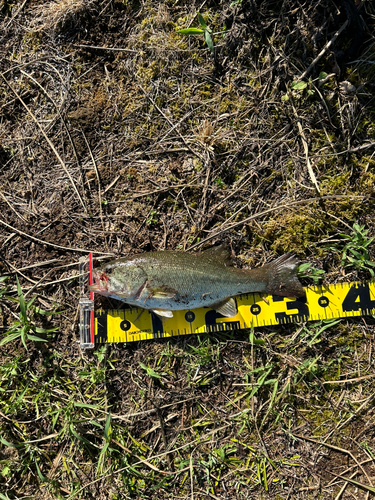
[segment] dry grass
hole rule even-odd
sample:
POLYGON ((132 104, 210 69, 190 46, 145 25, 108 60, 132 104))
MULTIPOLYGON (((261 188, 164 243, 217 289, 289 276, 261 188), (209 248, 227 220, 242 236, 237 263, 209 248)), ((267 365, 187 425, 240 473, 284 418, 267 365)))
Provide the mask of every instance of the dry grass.
POLYGON ((33 19, 30 24, 29 32, 50 31, 54 33, 68 29, 76 29, 80 27, 82 23, 82 17, 90 15, 95 8, 95 3, 91 0, 61 0, 37 5, 32 9, 33 19))
POLYGON ((18 277, 28 304, 27 329, 59 327, 58 333, 44 334, 48 343, 26 340, 27 351, 19 338, 3 346, 0 357, 0 497, 12 500, 18 498, 72 499, 179 498, 369 499, 374 487, 373 318, 313 323, 146 343, 100 347, 83 356, 77 342, 78 260, 90 250, 103 258, 160 249, 199 250, 212 243, 228 242, 241 260, 237 264, 259 265, 284 252, 292 251, 324 272, 325 283, 370 279, 374 252, 372 245, 353 263, 342 259, 348 241, 358 251, 361 237, 352 233, 354 223, 369 229, 366 239, 374 237, 374 45, 373 41, 374 13, 371 2, 363 2, 360 12, 366 24, 363 34, 351 2, 322 0, 302 6, 297 1, 209 2, 73 2, 3 4, 0 95, 0 275, 10 278, 0 282, 1 334, 22 319, 14 276, 18 277), (216 51, 213 57, 201 37, 184 37, 175 30, 198 25, 195 10, 199 9, 212 30, 216 51), (295 85, 314 60, 304 89, 295 85), (64 312, 50 318, 35 310, 64 312))

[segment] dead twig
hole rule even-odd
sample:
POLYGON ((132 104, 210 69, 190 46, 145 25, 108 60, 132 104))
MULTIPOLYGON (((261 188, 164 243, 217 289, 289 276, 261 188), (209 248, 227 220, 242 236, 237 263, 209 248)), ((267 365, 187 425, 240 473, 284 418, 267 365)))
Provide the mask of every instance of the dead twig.
POLYGON ((296 118, 297 122, 298 129, 300 134, 303 146, 305 152, 307 168, 311 181, 315 187, 316 190, 319 195, 320 193, 320 189, 315 175, 313 171, 309 157, 309 153, 307 141, 301 123, 296 110, 294 104, 292 104, 294 114, 296 118))
POLYGON ((2 192, 0 189, 0 195, 5 203, 7 203, 7 204, 10 208, 16 215, 16 216, 20 218, 22 222, 27 223, 26 219, 20 214, 17 211, 14 207, 8 200, 2 192))
POLYGON ((291 202, 287 204, 278 205, 277 207, 273 207, 253 215, 243 220, 230 225, 230 226, 224 228, 220 227, 216 232, 208 237, 190 246, 187 250, 191 250, 198 247, 211 240, 218 236, 223 234, 230 230, 247 223, 250 221, 268 214, 269 213, 279 210, 285 210, 289 209, 294 206, 316 202, 323 200, 330 199, 346 199, 350 198, 359 199, 364 199, 364 196, 357 196, 335 195, 325 195, 327 196, 317 197, 291 202))
MULTIPOLYGON (((138 85, 138 86, 147 98, 155 108, 163 117, 168 123, 172 128, 176 128, 172 122, 158 106, 151 96, 146 92, 141 85, 138 85)), ((178 130, 176 130, 178 135, 182 140, 186 147, 196 156, 203 162, 206 160, 198 153, 191 148, 182 135, 178 130)))
POLYGON ((95 46, 79 44, 74 44, 75 47, 79 47, 93 49, 101 50, 116 51, 126 52, 138 54, 139 52, 135 50, 126 48, 106 47, 95 46))
POLYGON ((98 184, 98 190, 99 208, 99 212, 102 226, 102 230, 105 231, 103 216, 102 207, 101 185, 101 182, 97 165, 90 146, 83 130, 81 128, 81 132, 83 136, 87 146, 94 168, 98 184))
MULTIPOLYGON (((362 466, 357 460, 354 456, 352 452, 343 448, 320 441, 307 436, 304 436, 296 434, 292 434, 294 438, 295 437, 299 439, 307 441, 339 452, 350 456, 352 459, 360 469, 365 476, 369 482, 371 486, 373 486, 371 481, 366 472, 362 466)), ((340 477, 342 476, 337 476, 342 478, 348 480, 345 478, 340 477)))
POLYGON ((9 229, 38 243, 43 245, 52 246, 52 247, 70 251, 74 251, 86 253, 90 253, 104 255, 110 255, 108 256, 114 255, 113 253, 93 251, 93 250, 76 248, 72 247, 67 247, 59 245, 39 239, 20 230, 11 226, 4 221, 0 219, 0 223, 9 229))
POLYGON ((72 177, 65 165, 61 157, 51 141, 48 137, 43 128, 35 116, 30 109, 22 99, 17 92, 9 83, 1 72, 0 75, 5 83, 16 96, 36 124, 40 130, 45 139, 63 168, 69 179, 73 187, 84 210, 86 210, 85 205, 78 190, 72 177))
POLYGON ((322 383, 323 385, 328 384, 332 385, 336 384, 340 384, 353 383, 364 380, 374 378, 375 376, 375 374, 369 374, 371 375, 367 375, 354 378, 350 379, 337 380, 327 381, 322 381, 322 383))
POLYGON ((337 38, 347 26, 349 22, 350 21, 346 20, 339 30, 338 30, 328 43, 325 46, 318 55, 312 62, 309 66, 299 78, 301 80, 302 80, 306 77, 321 58, 330 48, 336 40, 337 38))
MULTIPOLYGON (((52 103, 55 107, 67 134, 72 147, 72 148, 78 167, 81 167, 74 142, 71 135, 66 123, 57 105, 50 95, 46 91, 40 83, 36 80, 29 74, 21 69, 20 68, 20 72, 32 80, 41 90, 44 94, 52 103)), ((60 78, 63 85, 65 84, 59 72, 50 64, 46 62, 45 64, 51 67, 55 71, 56 71, 60 78)), ((81 172, 81 176, 82 188, 84 188, 83 178, 82 177, 82 169, 81 172)), ((84 209, 86 214, 88 213, 86 205, 84 203, 84 209)), ((83 204, 83 199, 82 202, 83 204)))

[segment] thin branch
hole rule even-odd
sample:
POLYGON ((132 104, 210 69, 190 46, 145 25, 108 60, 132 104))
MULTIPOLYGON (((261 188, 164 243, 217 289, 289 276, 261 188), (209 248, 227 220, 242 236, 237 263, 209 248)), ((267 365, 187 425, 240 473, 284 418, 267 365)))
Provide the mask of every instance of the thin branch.
POLYGON ((305 152, 307 168, 311 181, 315 187, 318 194, 320 194, 320 189, 314 172, 309 158, 309 153, 307 141, 299 118, 296 110, 294 104, 292 104, 294 114, 296 118, 297 122, 298 129, 300 134, 303 146, 305 152))
POLYGON ((305 71, 298 79, 302 80, 306 77, 321 58, 330 48, 336 40, 337 38, 347 26, 349 22, 347 19, 345 22, 332 38, 325 46, 318 55, 312 62, 308 68, 305 71))
POLYGON ((24 232, 8 224, 4 221, 0 219, 0 223, 9 229, 38 243, 57 248, 70 251, 74 251, 86 253, 90 253, 104 255, 115 255, 112 253, 104 252, 100 252, 88 249, 82 249, 78 248, 61 246, 50 242, 39 239, 24 232))
POLYGON ((49 145, 63 168, 69 179, 81 203, 84 210, 86 211, 86 208, 78 190, 72 177, 66 167, 65 164, 51 141, 46 134, 43 128, 40 124, 35 116, 13 87, 11 86, 2 73, 0 75, 5 83, 16 96, 21 103, 29 114, 40 130, 49 145))
POLYGON ((330 199, 364 199, 364 196, 336 195, 325 195, 327 196, 316 197, 297 201, 286 204, 279 205, 275 207, 271 208, 250 216, 243 220, 230 225, 230 226, 223 228, 218 228, 220 229, 210 236, 196 243, 188 248, 189 251, 200 246, 216 237, 225 233, 230 230, 243 225, 255 219, 263 216, 275 211, 281 210, 285 210, 289 209, 294 206, 316 202, 323 200, 330 199))

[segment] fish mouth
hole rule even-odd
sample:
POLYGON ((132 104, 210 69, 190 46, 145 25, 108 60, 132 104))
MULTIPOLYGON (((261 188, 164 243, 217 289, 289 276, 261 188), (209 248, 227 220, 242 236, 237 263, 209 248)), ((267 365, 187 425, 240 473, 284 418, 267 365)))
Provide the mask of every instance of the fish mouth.
POLYGON ((94 271, 93 275, 95 282, 96 283, 89 286, 89 290, 95 292, 99 292, 108 291, 109 287, 109 280, 105 273, 100 271, 94 271))

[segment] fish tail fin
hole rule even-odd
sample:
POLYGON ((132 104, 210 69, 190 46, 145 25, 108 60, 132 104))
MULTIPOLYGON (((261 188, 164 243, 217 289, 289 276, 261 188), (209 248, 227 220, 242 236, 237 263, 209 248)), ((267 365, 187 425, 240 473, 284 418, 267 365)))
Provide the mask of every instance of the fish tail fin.
POLYGON ((305 292, 297 276, 296 272, 298 265, 298 259, 292 254, 289 253, 282 256, 265 266, 267 275, 267 286, 266 291, 271 294, 286 297, 301 297, 305 295, 305 292))

